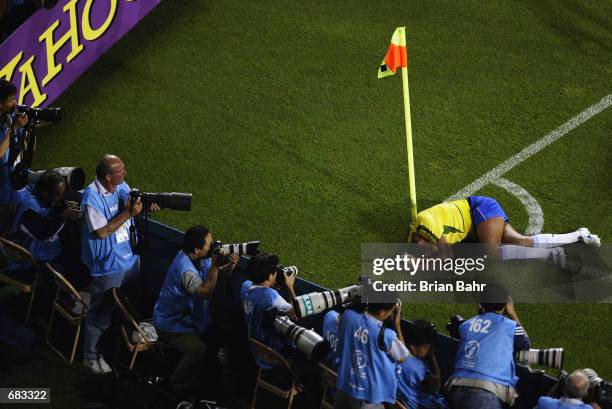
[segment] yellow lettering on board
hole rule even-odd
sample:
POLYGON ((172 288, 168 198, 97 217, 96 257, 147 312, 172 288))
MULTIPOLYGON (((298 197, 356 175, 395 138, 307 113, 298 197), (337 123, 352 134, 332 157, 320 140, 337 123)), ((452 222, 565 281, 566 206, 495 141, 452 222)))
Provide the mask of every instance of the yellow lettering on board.
POLYGON ((90 14, 92 5, 95 0, 87 0, 83 13, 82 18, 82 30, 83 36, 86 40, 90 41, 94 41, 104 34, 104 33, 109 27, 116 13, 117 7, 117 0, 110 0, 110 8, 109 13, 105 21, 99 28, 95 29, 91 28, 90 14))
POLYGON ((19 96, 19 104, 22 104, 28 92, 32 93, 34 100, 31 106, 36 107, 46 100, 47 94, 41 92, 32 66, 35 56, 31 56, 27 61, 22 64, 19 70, 22 74, 20 91, 19 96))
POLYGON ((55 55, 70 39, 72 49, 66 59, 67 63, 74 59, 83 49, 83 45, 79 43, 79 39, 76 4, 79 0, 71 0, 64 6, 63 11, 69 13, 69 24, 67 32, 55 42, 53 33, 60 24, 60 20, 56 20, 39 38, 39 42, 45 42, 47 65, 47 73, 42 82, 43 86, 47 84, 61 72, 62 68, 62 64, 56 64, 55 55))
POLYGON ((14 71, 17 65, 21 59, 23 55, 23 52, 19 52, 16 56, 1 69, 0 70, 0 78, 3 78, 8 81, 11 81, 12 77, 13 77, 14 71))

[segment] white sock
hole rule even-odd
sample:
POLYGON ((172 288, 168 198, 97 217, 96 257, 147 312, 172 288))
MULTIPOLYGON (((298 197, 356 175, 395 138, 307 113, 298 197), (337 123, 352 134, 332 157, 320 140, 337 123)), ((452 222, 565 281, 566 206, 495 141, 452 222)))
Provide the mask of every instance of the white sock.
POLYGON ((540 234, 532 236, 533 243, 533 247, 541 247, 545 248, 550 247, 556 247, 560 245, 578 242, 580 235, 579 231, 575 231, 575 232, 563 234, 540 234))
POLYGON ((504 261, 518 259, 540 259, 547 260, 552 251, 552 248, 537 248, 514 245, 504 245, 499 247, 501 255, 501 259, 504 261))

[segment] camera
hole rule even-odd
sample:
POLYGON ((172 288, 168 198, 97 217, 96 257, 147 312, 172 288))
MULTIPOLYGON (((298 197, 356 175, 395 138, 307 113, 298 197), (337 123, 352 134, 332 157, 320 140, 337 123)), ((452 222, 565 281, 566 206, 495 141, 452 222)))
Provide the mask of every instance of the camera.
POLYGON ((461 316, 457 314, 450 316, 450 321, 446 326, 447 330, 449 334, 452 338, 459 339, 461 338, 459 330, 460 325, 467 320, 461 316))
POLYGON ((312 329, 309 330, 294 323, 285 315, 277 315, 274 319, 273 325, 276 330, 291 339, 300 351, 312 360, 320 360, 329 354, 330 348, 329 342, 322 337, 312 329))
POLYGON ((277 286, 278 285, 285 285, 285 274, 288 276, 294 275, 297 276, 299 272, 298 267, 294 266, 284 266, 280 264, 276 266, 275 270, 277 274, 276 279, 277 286))
POLYGON ((515 354, 515 359, 519 364, 526 365, 532 365, 534 364, 556 369, 562 369, 564 360, 564 348, 549 348, 547 349, 532 349, 520 351, 515 354))
POLYGON ((585 374, 589 380, 589 397, 596 402, 601 405, 603 409, 608 409, 612 408, 612 382, 607 381, 603 379, 598 375, 596 371, 590 368, 586 368, 582 370, 585 374))
POLYGON ((250 241, 245 243, 231 244, 224 244, 220 241, 216 241, 211 244, 209 255, 218 254, 226 256, 233 255, 252 255, 256 254, 260 241, 250 241))
POLYGON ((158 192, 154 193, 148 192, 142 192, 137 189, 132 189, 130 192, 130 199, 135 200, 139 197, 145 209, 147 209, 151 204, 155 203, 161 208, 183 211, 191 211, 192 194, 188 193, 166 192, 158 192))
MULTIPOLYGON (((52 170, 60 174, 64 178, 66 185, 66 190, 73 191, 78 191, 84 188, 85 182, 85 173, 82 168, 74 167, 60 167, 52 169, 52 170)), ((24 166, 18 164, 15 168, 15 170, 12 175, 12 184, 14 189, 19 190, 30 184, 36 184, 40 178, 47 170, 31 171, 24 166)))
POLYGON ((57 107, 47 108, 35 108, 29 107, 25 105, 18 105, 15 110, 19 113, 25 113, 31 121, 41 121, 55 123, 59 123, 62 118, 62 108, 57 107))
POLYGON ((342 305, 351 302, 356 301, 359 296, 360 298, 362 291, 362 286, 358 285, 353 285, 351 286, 331 291, 315 292, 296 297, 293 301, 293 306, 296 313, 299 318, 303 318, 312 315, 321 313, 338 305, 342 305))

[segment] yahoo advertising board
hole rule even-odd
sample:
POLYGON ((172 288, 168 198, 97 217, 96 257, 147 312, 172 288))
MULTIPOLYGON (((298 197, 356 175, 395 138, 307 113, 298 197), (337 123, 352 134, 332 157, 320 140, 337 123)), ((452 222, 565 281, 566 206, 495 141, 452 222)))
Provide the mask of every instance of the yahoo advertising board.
POLYGON ((161 0, 61 0, 51 9, 39 9, 0 46, 0 78, 6 79, 14 83, 18 88, 18 100, 20 104, 25 104, 35 107, 45 107, 54 100, 117 41, 159 4, 161 0))

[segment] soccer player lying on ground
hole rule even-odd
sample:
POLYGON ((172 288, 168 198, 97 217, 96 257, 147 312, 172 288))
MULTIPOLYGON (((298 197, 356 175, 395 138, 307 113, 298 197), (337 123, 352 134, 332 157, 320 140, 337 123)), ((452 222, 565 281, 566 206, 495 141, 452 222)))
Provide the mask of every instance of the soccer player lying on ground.
POLYGON ((600 240, 598 236, 590 233, 588 229, 583 227, 573 232, 564 234, 539 234, 531 236, 526 236, 517 232, 509 223, 509 219, 499 203, 493 198, 481 196, 471 196, 463 199, 442 203, 420 212, 410 227, 409 242, 431 247, 433 251, 444 253, 444 249, 453 244, 458 243, 468 238, 475 239, 479 242, 487 245, 489 254, 502 260, 523 259, 542 259, 551 261, 563 268, 566 267, 565 251, 561 246, 568 243, 582 242, 591 246, 600 247, 600 240))

